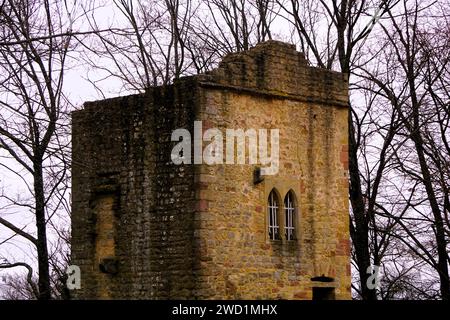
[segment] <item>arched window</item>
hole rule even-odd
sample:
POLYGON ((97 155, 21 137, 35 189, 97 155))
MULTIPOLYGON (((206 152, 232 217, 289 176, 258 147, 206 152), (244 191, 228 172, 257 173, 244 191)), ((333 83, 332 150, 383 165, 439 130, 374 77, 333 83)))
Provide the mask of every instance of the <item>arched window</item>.
POLYGON ((278 212, 280 205, 279 207, 279 202, 278 197, 275 191, 276 190, 272 190, 269 195, 268 201, 269 229, 269 238, 272 240, 276 240, 280 239, 279 231, 278 212))
POLYGON ((289 191, 285 197, 284 202, 284 220, 285 236, 286 240, 295 240, 295 211, 296 213, 295 204, 295 197, 292 191, 289 191))

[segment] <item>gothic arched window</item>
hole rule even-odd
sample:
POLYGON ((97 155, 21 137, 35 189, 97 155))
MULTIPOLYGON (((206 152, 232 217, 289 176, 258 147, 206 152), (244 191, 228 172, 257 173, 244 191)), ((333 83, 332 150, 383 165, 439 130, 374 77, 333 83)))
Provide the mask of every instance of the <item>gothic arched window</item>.
POLYGON ((295 240, 295 224, 296 204, 295 206, 296 201, 295 196, 292 190, 290 190, 286 195, 284 201, 284 222, 285 236, 286 240, 295 240))
POLYGON ((272 240, 276 240, 280 239, 279 230, 278 214, 280 206, 280 204, 277 193, 273 190, 272 190, 269 195, 268 202, 268 213, 269 238, 272 240))

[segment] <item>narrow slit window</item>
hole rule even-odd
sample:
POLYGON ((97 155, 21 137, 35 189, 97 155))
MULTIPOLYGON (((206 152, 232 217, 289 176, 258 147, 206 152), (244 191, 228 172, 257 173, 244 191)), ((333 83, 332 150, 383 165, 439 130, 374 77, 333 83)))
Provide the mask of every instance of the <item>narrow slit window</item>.
POLYGON ((279 229, 278 216, 279 202, 276 194, 274 190, 273 189, 269 195, 268 204, 269 226, 269 238, 272 240, 278 240, 279 238, 279 229))
POLYGON ((286 196, 284 202, 284 209, 285 213, 284 215, 285 219, 284 224, 285 232, 285 236, 286 240, 290 241, 291 240, 295 240, 295 211, 296 213, 295 205, 294 196, 291 191, 289 191, 286 196))

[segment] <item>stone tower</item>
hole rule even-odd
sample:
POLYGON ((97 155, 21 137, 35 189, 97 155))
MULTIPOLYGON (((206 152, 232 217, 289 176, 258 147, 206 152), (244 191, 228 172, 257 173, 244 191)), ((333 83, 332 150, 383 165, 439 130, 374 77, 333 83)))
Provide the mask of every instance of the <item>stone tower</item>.
POLYGON ((81 290, 73 290, 75 298, 167 299, 350 299, 350 251, 348 223, 348 175, 347 142, 348 83, 346 75, 308 66, 303 54, 296 51, 295 46, 270 40, 247 51, 226 56, 217 68, 210 73, 181 79, 171 86, 150 88, 147 93, 86 103, 84 109, 73 113, 73 175, 72 264, 81 267, 81 290), (201 121, 203 133, 208 129, 279 129, 279 169, 276 174, 260 176, 257 164, 176 164, 170 159, 174 145, 171 136, 175 129, 182 128, 193 134, 195 121, 201 121))

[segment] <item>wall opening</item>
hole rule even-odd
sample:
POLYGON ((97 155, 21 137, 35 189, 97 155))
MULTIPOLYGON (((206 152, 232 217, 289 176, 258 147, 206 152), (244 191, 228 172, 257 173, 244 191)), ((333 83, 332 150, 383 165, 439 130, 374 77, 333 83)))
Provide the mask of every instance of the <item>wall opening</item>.
POLYGON ((313 287, 313 293, 312 300, 319 300, 317 301, 324 300, 335 300, 335 288, 331 287, 313 287))
POLYGON ((117 273, 117 262, 115 256, 115 249, 116 245, 115 240, 115 216, 116 196, 113 194, 105 194, 97 196, 95 200, 95 204, 94 208, 96 217, 96 228, 95 251, 95 267, 97 270, 97 282, 98 296, 100 299, 111 298, 111 281, 110 276, 117 273))

